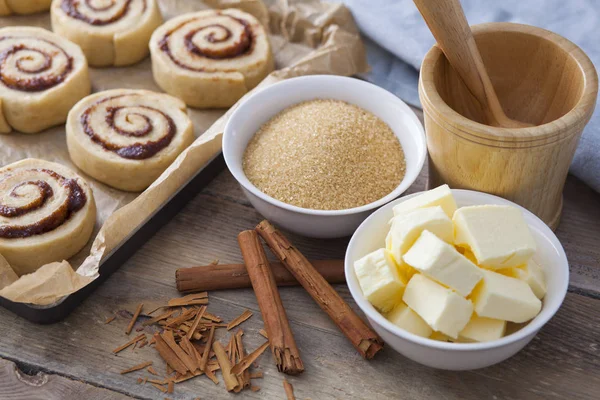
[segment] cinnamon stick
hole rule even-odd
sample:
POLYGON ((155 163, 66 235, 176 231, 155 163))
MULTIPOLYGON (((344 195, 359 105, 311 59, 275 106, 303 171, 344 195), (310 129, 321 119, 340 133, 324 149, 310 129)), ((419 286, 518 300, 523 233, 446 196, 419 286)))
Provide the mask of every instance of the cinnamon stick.
MULTIPOLYGON (((251 282, 247 272, 243 264, 233 264, 219 265, 211 264, 206 266, 200 266, 188 268, 181 268, 176 271, 176 283, 177 289, 181 292, 210 291, 224 289, 251 288, 251 282)), ((318 261, 311 261, 313 265, 326 280, 330 283, 345 283, 344 264, 343 260, 320 260, 318 261)), ((281 263, 271 263, 271 267, 277 286, 287 286, 300 285, 294 277, 281 263)))
POLYGON ((285 312, 270 265, 258 236, 254 230, 242 231, 238 236, 238 243, 257 299, 269 340, 272 353, 279 371, 292 375, 299 374, 305 370, 285 312))
MULTIPOLYGON (((294 276, 317 303, 330 317, 362 356, 367 359, 371 359, 377 352, 383 348, 383 341, 349 306, 319 273, 315 268, 302 254, 298 249, 293 246, 285 236, 265 219, 255 229, 264 240, 275 255, 294 276)), ((269 340, 272 340, 271 332, 267 329, 269 340)))

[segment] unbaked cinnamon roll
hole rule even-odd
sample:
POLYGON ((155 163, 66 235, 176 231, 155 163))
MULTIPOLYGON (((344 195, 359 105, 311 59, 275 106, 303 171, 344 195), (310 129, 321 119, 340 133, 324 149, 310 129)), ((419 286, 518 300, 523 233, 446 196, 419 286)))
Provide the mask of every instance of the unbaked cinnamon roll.
POLYGON ((26 27, 8 27, 0 30, 0 133, 9 133, 12 129, 27 133, 34 133, 64 122, 71 107, 78 101, 90 93, 91 87, 86 59, 78 46, 63 38, 42 28, 26 27))
POLYGON ((265 30, 256 18, 251 15, 236 9, 226 10, 210 10, 186 14, 168 21, 155 31, 150 41, 150 47, 154 79, 163 90, 181 99, 189 106, 203 108, 230 107, 248 91, 253 88, 273 70, 274 64, 270 46, 265 30))
POLYGON ((117 89, 97 93, 87 97, 74 106, 69 114, 66 127, 68 149, 72 161, 87 174, 108 185, 125 191, 140 191, 149 186, 175 159, 194 139, 191 120, 187 117, 185 104, 178 99, 165 94, 142 90, 117 89))
POLYGON ((0 16, 3 16, 13 14, 22 14, 20 15, 31 14, 41 12, 49 10, 50 6, 52 0, 0 0, 0 16))
POLYGON ((94 67, 131 65, 140 61, 148 55, 148 43, 152 33, 162 22, 162 17, 155 0, 53 0, 51 11, 52 28, 56 33, 67 38, 80 45, 87 58, 90 65, 94 67))
POLYGON ((91 189, 84 180, 68 168, 59 164, 37 159, 26 159, 0 168, 0 251, 18 275, 30 273, 47 263, 70 258, 83 248, 92 234, 96 216, 96 207, 91 189))

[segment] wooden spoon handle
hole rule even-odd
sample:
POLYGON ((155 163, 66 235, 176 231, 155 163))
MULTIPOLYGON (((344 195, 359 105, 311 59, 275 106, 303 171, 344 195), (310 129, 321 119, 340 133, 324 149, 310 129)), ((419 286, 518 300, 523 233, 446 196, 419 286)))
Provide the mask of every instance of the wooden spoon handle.
POLYGON ((510 126, 512 121, 504 114, 484 65, 470 28, 459 0, 414 0, 415 3, 440 47, 452 66, 458 73, 470 91, 482 106, 489 124, 495 126, 510 126))

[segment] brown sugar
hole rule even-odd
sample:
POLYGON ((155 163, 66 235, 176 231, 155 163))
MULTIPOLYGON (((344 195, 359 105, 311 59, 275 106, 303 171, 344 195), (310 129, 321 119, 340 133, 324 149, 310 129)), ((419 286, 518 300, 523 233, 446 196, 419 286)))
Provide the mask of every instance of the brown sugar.
POLYGON ((405 161, 403 151, 399 141, 389 126, 373 114, 359 107, 337 100, 314 100, 301 103, 287 108, 263 125, 251 140, 244 154, 243 167, 246 176, 259 190, 276 199, 289 204, 309 209, 336 210, 358 207, 378 200, 393 191, 401 182, 405 173, 405 161))

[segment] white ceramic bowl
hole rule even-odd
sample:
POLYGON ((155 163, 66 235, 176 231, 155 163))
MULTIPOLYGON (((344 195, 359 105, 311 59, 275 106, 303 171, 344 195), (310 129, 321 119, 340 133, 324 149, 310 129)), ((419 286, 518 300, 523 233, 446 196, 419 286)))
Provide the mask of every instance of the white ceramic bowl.
POLYGON ((389 346, 405 356, 427 366, 450 370, 466 370, 486 367, 500 362, 512 356, 522 349, 550 319, 560 307, 567 292, 569 277, 569 267, 565 253, 558 239, 547 225, 532 213, 514 203, 496 196, 468 190, 452 190, 458 206, 490 204, 511 205, 521 209, 536 241, 537 249, 534 259, 542 265, 545 271, 547 282, 547 293, 544 298, 541 312, 525 326, 516 332, 495 341, 479 343, 448 343, 425 338, 410 333, 396 326, 384 318, 364 297, 355 275, 353 265, 356 260, 373 251, 384 246, 385 237, 389 228, 388 222, 393 216, 392 207, 415 195, 403 197, 383 207, 365 220, 355 232, 348 246, 345 259, 345 276, 352 296, 361 309, 366 315, 371 325, 389 346))
POLYGON ((375 209, 398 197, 415 181, 423 166, 426 156, 426 144, 423 126, 411 109, 400 99, 381 88, 367 82, 352 78, 328 75, 313 75, 285 80, 267 87, 248 97, 232 114, 224 130, 223 143, 223 153, 227 166, 240 185, 253 206, 266 218, 283 228, 308 237, 327 238, 349 236, 363 220, 375 209), (316 99, 337 99, 356 105, 371 112, 388 124, 400 141, 404 151, 406 160, 406 173, 404 179, 395 190, 378 201, 356 208, 332 211, 307 209, 287 204, 263 193, 248 180, 243 171, 242 164, 243 155, 248 143, 261 126, 285 108, 301 102, 316 99))

